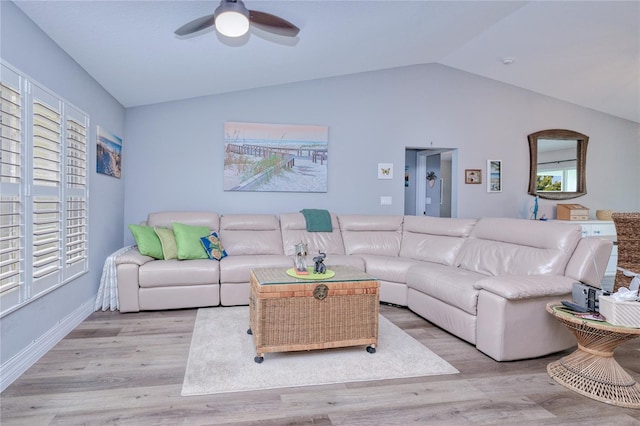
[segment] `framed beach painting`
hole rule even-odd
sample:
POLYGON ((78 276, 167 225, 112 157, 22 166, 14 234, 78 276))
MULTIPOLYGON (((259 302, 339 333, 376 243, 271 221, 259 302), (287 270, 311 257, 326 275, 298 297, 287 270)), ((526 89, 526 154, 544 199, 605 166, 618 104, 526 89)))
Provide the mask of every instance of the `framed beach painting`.
POLYGON ((302 125, 226 122, 224 126, 224 168, 223 187, 225 191, 276 192, 327 192, 328 172, 328 127, 315 125, 302 125))
POLYGON ((488 175, 487 184, 487 192, 502 192, 502 160, 487 160, 487 177, 488 175))
POLYGON ((97 156, 96 169, 97 173, 103 174, 117 178, 121 178, 121 161, 122 139, 110 132, 99 126, 97 128, 97 150, 96 148, 97 156))

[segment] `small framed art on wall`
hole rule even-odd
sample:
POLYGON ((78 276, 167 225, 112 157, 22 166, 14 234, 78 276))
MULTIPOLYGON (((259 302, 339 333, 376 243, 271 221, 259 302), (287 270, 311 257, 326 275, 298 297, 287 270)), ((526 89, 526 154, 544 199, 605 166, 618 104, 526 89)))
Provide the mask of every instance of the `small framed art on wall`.
POLYGON ((465 169, 465 184, 481 184, 482 182, 482 171, 479 169, 465 169))
POLYGON ((502 192, 502 160, 487 160, 487 177, 488 175, 487 184, 487 192, 502 192))

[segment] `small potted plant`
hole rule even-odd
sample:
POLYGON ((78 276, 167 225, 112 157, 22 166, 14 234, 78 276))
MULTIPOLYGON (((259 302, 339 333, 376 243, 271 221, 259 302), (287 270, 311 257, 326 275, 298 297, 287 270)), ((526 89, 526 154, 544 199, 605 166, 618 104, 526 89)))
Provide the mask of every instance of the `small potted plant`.
POLYGON ((429 187, 433 187, 437 178, 436 173, 433 171, 429 171, 426 176, 426 178, 428 182, 429 187))

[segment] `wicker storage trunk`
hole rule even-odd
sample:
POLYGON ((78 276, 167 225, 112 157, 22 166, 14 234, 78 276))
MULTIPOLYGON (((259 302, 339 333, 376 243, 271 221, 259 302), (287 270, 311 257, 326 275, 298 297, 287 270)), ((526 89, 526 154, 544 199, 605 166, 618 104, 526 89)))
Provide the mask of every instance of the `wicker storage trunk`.
POLYGON ((256 362, 262 362, 263 353, 275 352, 298 351, 366 345, 369 352, 375 352, 378 336, 379 290, 379 281, 354 268, 344 267, 334 267, 335 276, 327 280, 306 280, 294 278, 287 275, 285 270, 280 268, 253 269, 251 273, 250 315, 250 331, 253 336, 256 349, 256 362))

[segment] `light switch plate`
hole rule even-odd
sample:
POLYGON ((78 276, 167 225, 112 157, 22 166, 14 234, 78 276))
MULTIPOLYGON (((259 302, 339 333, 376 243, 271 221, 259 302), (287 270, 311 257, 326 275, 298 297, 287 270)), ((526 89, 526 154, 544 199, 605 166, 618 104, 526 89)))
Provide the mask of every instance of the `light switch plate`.
POLYGON ((380 199, 380 204, 383 205, 392 205, 392 197, 390 196, 381 196, 380 199))

